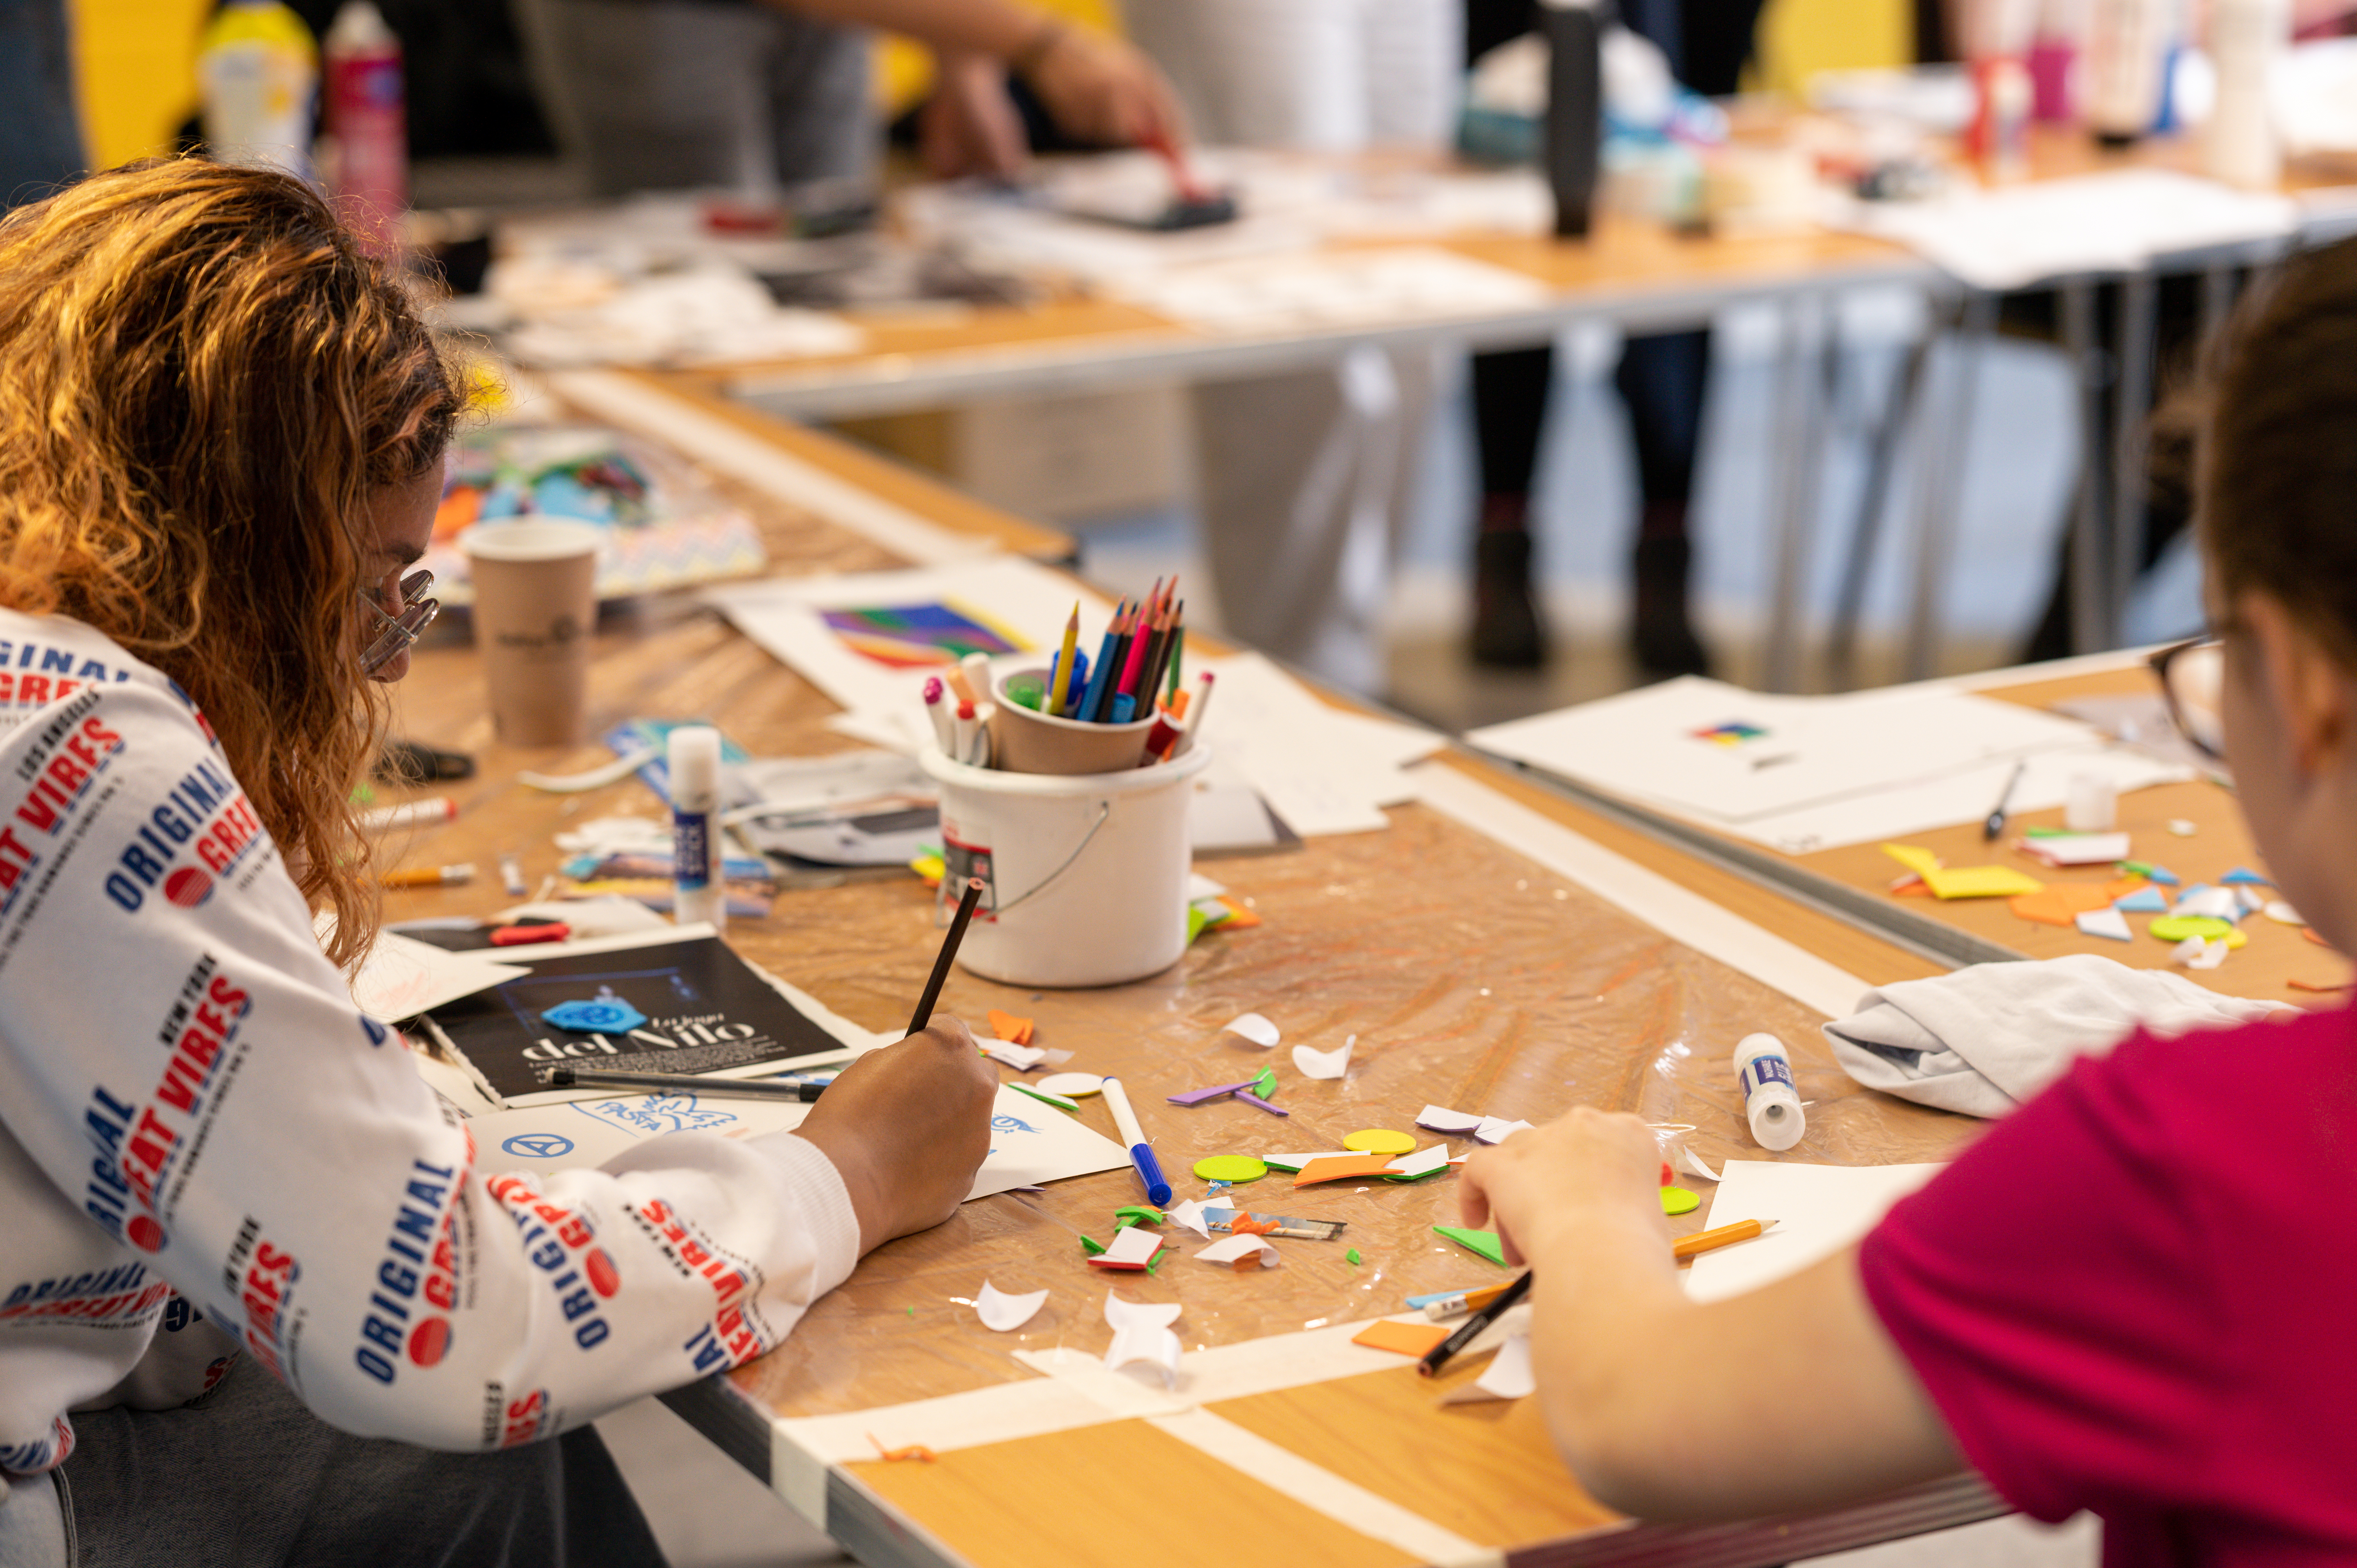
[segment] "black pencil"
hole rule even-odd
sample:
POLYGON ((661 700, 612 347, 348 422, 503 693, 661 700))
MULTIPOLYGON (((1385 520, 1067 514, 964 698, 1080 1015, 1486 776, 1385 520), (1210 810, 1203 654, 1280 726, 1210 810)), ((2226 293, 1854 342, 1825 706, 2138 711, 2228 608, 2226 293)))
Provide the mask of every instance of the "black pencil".
POLYGON ((968 878, 929 980, 916 1009, 907 1033, 912 1036, 927 1028, 951 965, 985 886, 980 878, 968 878))
POLYGON ((1526 1270, 1484 1308, 1469 1316, 1456 1331, 1423 1357, 1418 1363, 1418 1373, 1426 1377, 1433 1376, 1493 1322, 1519 1301, 1530 1286, 1532 1274, 1526 1270))
POLYGON ((709 1097, 773 1099, 811 1102, 819 1099, 826 1087, 826 1082, 781 1082, 770 1079, 722 1079, 686 1075, 581 1069, 560 1065, 552 1069, 544 1081, 551 1088, 591 1088, 618 1087, 709 1097))

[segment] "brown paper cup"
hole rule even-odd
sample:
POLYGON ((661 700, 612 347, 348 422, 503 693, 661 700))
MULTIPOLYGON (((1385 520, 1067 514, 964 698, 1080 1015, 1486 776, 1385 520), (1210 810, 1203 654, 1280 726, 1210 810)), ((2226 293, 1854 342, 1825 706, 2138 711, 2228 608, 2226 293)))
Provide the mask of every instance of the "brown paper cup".
POLYGON ((496 734, 503 743, 531 746, 576 744, 582 736, 590 639, 596 618, 595 578, 605 532, 591 524, 556 521, 527 521, 479 526, 464 532, 457 541, 468 558, 474 594, 475 638, 483 663, 496 734))
MULTIPOLYGON (((1052 716, 1022 707, 1006 696, 1006 679, 999 681, 992 727, 994 767, 1015 773, 1076 776, 1107 773, 1137 768, 1145 758, 1145 743, 1155 723, 1153 714, 1121 725, 1089 723, 1052 716)), ((1044 670, 1015 672, 1044 676, 1044 670)))

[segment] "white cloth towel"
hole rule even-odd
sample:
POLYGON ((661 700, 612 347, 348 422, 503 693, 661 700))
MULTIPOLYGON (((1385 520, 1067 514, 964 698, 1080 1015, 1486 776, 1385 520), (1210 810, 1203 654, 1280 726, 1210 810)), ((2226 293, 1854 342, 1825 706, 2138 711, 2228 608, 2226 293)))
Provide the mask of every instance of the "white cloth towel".
POLYGON ((1854 1016, 1824 1026, 1840 1065, 1860 1083, 1908 1100, 1981 1117, 2000 1117, 2057 1079, 2076 1057, 2104 1053, 2138 1027, 2167 1036, 2255 1021, 2276 1010, 2277 1004, 2222 995, 2170 972, 2133 969, 2104 957, 2076 955, 2049 961, 1996 962, 1967 967, 1951 974, 1889 984, 1865 993, 1854 1016))

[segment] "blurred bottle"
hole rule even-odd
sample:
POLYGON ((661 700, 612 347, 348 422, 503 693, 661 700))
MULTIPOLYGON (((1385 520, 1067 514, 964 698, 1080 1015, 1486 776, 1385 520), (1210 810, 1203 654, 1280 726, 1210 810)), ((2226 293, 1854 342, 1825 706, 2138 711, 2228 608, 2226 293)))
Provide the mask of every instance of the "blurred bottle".
POLYGON ((2292 26, 2287 0, 2212 0, 2209 17, 2211 54, 2216 71, 2216 96, 2205 133, 2205 161, 2208 172, 2221 181, 2251 189, 2274 190, 2281 178, 2281 153, 2267 102, 2268 77, 2287 47, 2292 26))
POLYGON ((2083 83, 2086 95, 2086 119, 2098 142, 2109 146, 2126 146, 2153 129, 2162 111, 2165 70, 2171 45, 2175 8, 2169 0, 2093 0, 2083 83))
POLYGON ((1549 92, 1544 126, 1544 160, 1555 207, 1555 233, 1560 237, 1585 237, 1589 231, 1598 179, 1603 129, 1603 97, 1600 21, 1594 0, 1543 0, 1538 8, 1541 27, 1549 44, 1549 92))
POLYGON ((2085 0, 2041 0, 2027 63, 2033 90, 2032 117, 2040 124, 2067 124, 2077 120, 2080 107, 2079 67, 2088 24, 2085 0))
POLYGON ((325 38, 324 135, 321 140, 320 174, 354 229, 371 249, 387 255, 396 248, 400 219, 407 205, 404 91, 402 47, 371 0, 345 0, 325 38))
POLYGON ((273 166, 309 178, 314 109, 318 81, 318 55, 313 37, 299 16, 278 0, 229 0, 207 25, 200 40, 198 70, 204 138, 211 156, 224 162, 273 166))

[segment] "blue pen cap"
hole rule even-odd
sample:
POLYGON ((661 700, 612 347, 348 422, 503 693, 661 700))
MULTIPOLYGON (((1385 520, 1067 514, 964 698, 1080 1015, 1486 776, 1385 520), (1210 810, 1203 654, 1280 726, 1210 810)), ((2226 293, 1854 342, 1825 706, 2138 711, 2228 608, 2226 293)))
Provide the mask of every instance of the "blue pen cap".
POLYGON ((1136 704, 1135 698, 1127 693, 1114 696, 1113 701, 1111 723, 1125 724, 1131 722, 1134 716, 1136 704))
POLYGON ((1145 1143, 1132 1146, 1131 1153, 1134 1164, 1146 1188, 1149 1201, 1157 1206, 1168 1204, 1173 1196, 1173 1189, 1162 1173, 1152 1147, 1145 1143))

